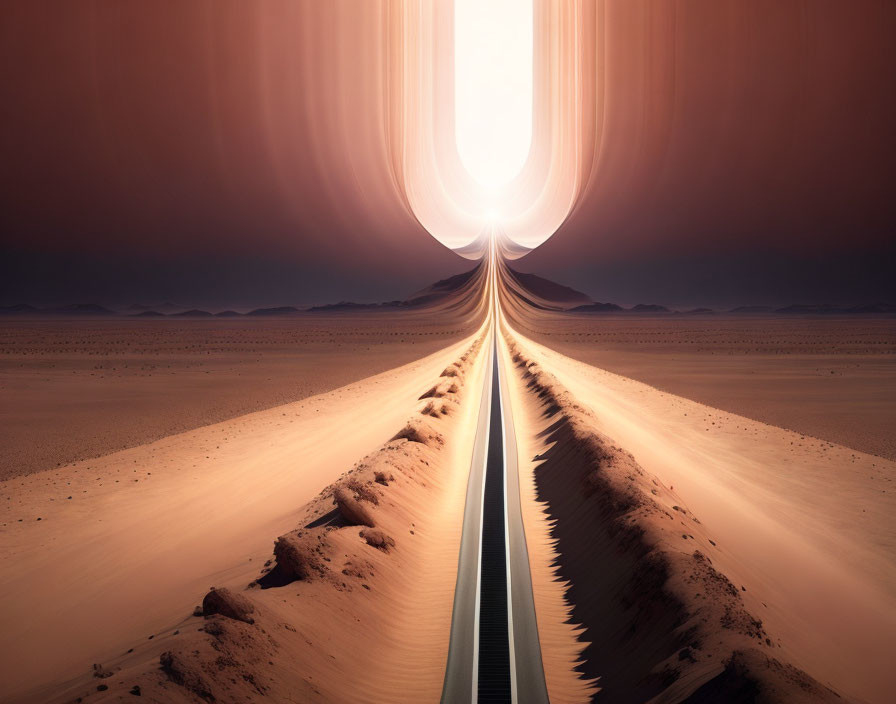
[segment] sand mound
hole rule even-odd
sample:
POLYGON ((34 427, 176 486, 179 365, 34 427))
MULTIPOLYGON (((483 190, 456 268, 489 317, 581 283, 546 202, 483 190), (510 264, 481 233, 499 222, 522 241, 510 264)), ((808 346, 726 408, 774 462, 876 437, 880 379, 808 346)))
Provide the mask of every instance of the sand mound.
POLYGON ((368 528, 361 531, 360 535, 365 541, 369 545, 385 552, 389 552, 395 545, 395 540, 385 533, 380 529, 374 528, 368 528))
POLYGON ((783 701, 792 704, 825 704, 844 701, 841 697, 798 669, 769 656, 753 648, 734 652, 725 662, 723 672, 699 688, 686 700, 687 704, 714 704, 721 701, 730 704, 778 704, 783 701))
POLYGON ((421 411, 421 414, 432 417, 437 418, 450 414, 450 408, 448 404, 444 402, 438 402, 429 401, 421 411))
POLYGON ((461 376, 463 372, 461 366, 455 363, 448 366, 441 374, 442 377, 457 377, 461 376))
POLYGON ((457 394, 459 390, 459 386, 455 381, 445 380, 435 385, 419 397, 421 400, 429 398, 443 398, 450 395, 457 394))
POLYGON ((274 553, 277 569, 282 577, 291 580, 310 580, 325 574, 326 568, 320 556, 321 549, 319 540, 313 538, 309 535, 301 531, 280 536, 275 542, 274 553))
POLYGON ((179 654, 167 651, 160 656, 161 669, 171 681, 187 690, 201 699, 208 701, 215 701, 215 697, 212 693, 212 688, 200 669, 194 666, 179 654))
POLYGON ((819 685, 806 674, 770 655, 778 647, 764 630, 763 624, 746 609, 739 589, 711 563, 712 544, 700 524, 674 492, 640 467, 634 458, 596 430, 596 422, 552 376, 533 363, 510 341, 512 357, 528 388, 538 397, 541 416, 548 427, 539 435, 545 449, 536 457, 535 480, 538 501, 544 501, 556 546, 558 578, 570 583, 567 596, 572 608, 572 619, 586 629, 581 638, 591 643, 584 649, 581 670, 586 677, 598 679, 599 698, 608 701, 682 701, 703 687, 712 696, 712 682, 719 677, 722 696, 694 701, 761 701, 733 698, 744 681, 753 682, 755 692, 768 681, 769 701, 793 701, 819 685), (718 670, 722 662, 732 663, 721 676, 718 670), (751 676, 742 675, 747 662, 751 676))
POLYGON ((217 615, 251 624, 255 622, 251 615, 254 611, 254 606, 246 597, 236 594, 225 588, 216 589, 212 588, 204 598, 202 604, 203 615, 207 618, 217 615))
POLYGON ((357 500, 347 489, 340 487, 334 491, 333 496, 340 514, 347 525, 361 525, 373 527, 375 523, 370 511, 357 500))
MULTIPOLYGON (((438 669, 444 658, 441 641, 424 636, 416 644, 382 635, 394 626, 395 610, 401 610, 419 588, 428 588, 422 564, 426 542, 414 529, 426 523, 434 491, 443 491, 438 473, 454 466, 441 461, 444 439, 433 427, 414 418, 403 430, 321 492, 299 512, 302 527, 278 537, 274 545, 274 562, 268 560, 259 578, 248 586, 258 589, 250 599, 224 589, 215 589, 205 597, 200 615, 207 616, 201 628, 178 629, 152 659, 130 667, 130 679, 117 683, 115 694, 120 695, 124 686, 138 686, 151 701, 184 703, 188 702, 301 701, 394 701, 398 680, 407 701, 431 700, 441 684, 438 669), (394 536, 407 530, 407 549, 397 550, 394 536), (409 564, 416 570, 414 579, 398 579, 409 564), (402 681, 406 661, 413 671, 402 681), (433 670, 421 676, 420 663, 433 670)), ((450 625, 450 593, 443 588, 453 580, 436 581, 440 604, 437 626, 421 624, 441 637, 450 625)), ((413 614, 428 614, 436 607, 428 600, 413 605, 413 614)), ((96 691, 82 690, 90 701, 96 691)), ((421 627, 418 617, 413 622, 414 632, 421 627)))
POLYGON ((407 424, 407 425, 392 438, 393 441, 403 439, 413 442, 419 443, 431 447, 437 447, 444 444, 444 439, 442 435, 430 426, 420 420, 412 419, 407 424))

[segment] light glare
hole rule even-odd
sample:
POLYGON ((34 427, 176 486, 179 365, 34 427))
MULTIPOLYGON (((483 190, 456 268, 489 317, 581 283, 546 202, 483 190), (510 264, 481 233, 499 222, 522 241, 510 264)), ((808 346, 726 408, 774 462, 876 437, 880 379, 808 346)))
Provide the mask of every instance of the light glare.
POLYGON ((520 172, 527 159, 532 138, 533 84, 533 0, 455 0, 455 109, 457 146, 461 162, 475 181, 487 189, 494 189, 507 184, 520 172))

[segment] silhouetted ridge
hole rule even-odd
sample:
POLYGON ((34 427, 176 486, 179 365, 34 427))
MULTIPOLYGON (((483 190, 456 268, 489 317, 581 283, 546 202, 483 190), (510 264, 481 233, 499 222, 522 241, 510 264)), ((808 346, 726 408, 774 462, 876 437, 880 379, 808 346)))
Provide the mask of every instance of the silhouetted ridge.
POLYGON ((28 304, 21 303, 13 305, 0 307, 0 314, 5 315, 23 315, 38 314, 42 312, 37 308, 28 304))
POLYGON ((173 318, 174 317, 212 317, 212 313, 204 310, 194 309, 185 311, 171 314, 173 318))
POLYGON ((577 303, 590 304, 592 300, 588 295, 569 287, 530 273, 519 272, 507 266, 508 272, 524 290, 536 297, 551 302, 565 304, 577 303))
POLYGON ((247 315, 250 316, 267 316, 288 315, 300 312, 298 308, 291 306, 279 306, 281 307, 261 308, 250 311, 247 315))
MULTIPOLYGON (((664 306, 656 304, 638 304, 629 309, 624 308, 616 304, 610 303, 593 303, 591 304, 578 306, 570 309, 570 312, 603 313, 634 313, 639 314, 662 313, 671 313, 675 312, 664 306)), ((713 312, 709 309, 697 309, 691 312, 713 312)))
POLYGON ((453 291, 458 289, 471 280, 478 270, 482 267, 482 263, 472 269, 464 273, 458 274, 436 282, 429 287, 432 291, 453 291))
POLYGON ((740 314, 751 314, 768 313, 773 312, 774 308, 770 306, 752 305, 742 306, 734 308, 728 312, 740 314))
POLYGON ((583 305, 572 308, 570 312, 597 312, 602 313, 619 312, 624 310, 621 306, 611 303, 604 303, 596 302, 591 304, 583 305))
POLYGON ((114 315, 117 313, 96 303, 78 303, 59 307, 46 312, 65 315, 114 315))
POLYGON ((664 306, 656 304, 638 304, 630 309, 631 312, 640 313, 666 313, 671 312, 670 309, 664 306))

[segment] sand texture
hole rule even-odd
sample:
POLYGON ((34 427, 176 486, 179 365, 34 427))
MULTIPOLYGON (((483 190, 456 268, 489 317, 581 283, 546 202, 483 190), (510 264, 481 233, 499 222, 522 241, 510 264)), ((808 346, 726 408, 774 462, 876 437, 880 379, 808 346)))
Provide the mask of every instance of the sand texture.
POLYGON ((896 474, 895 463, 720 411, 588 366, 517 336, 516 360, 520 382, 529 388, 520 422, 529 429, 531 466, 536 498, 551 521, 558 566, 556 580, 567 582, 572 622, 585 626, 582 672, 601 688, 597 701, 728 701, 745 687, 759 692, 770 701, 836 701, 839 696, 884 703, 895 684, 887 664, 896 645, 896 539, 892 518, 896 509, 891 480, 896 474))
POLYGON ((0 331, 0 442, 5 449, 0 464, 0 478, 9 478, 96 457, 206 425, 320 394, 424 357, 474 332, 477 318, 466 310, 435 314, 430 310, 425 314, 409 312, 315 315, 230 320, 64 319, 3 319, 0 331))
POLYGON ((896 459, 896 435, 891 431, 896 423, 896 322, 890 317, 765 316, 683 315, 650 315, 634 316, 529 313, 516 321, 520 330, 530 338, 576 359, 707 405, 892 460, 896 459))

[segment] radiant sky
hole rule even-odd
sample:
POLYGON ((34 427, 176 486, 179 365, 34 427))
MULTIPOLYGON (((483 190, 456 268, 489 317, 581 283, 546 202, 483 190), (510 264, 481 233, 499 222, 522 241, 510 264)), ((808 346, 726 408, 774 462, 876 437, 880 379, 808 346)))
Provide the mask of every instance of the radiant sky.
POLYGON ((889 0, 667 0, 532 0, 530 22, 519 11, 527 3, 441 3, 362 0, 294 1, 159 0, 143 3, 6 0, 0 12, 0 304, 97 300, 112 303, 173 301, 211 306, 392 299, 471 265, 444 246, 470 242, 491 217, 505 218, 507 231, 526 245, 548 240, 516 265, 576 286, 600 300, 696 304, 894 300, 896 157, 896 5, 889 0), (506 40, 482 43, 490 11, 505 19, 506 40), (503 95, 486 90, 495 75, 506 77, 503 95))

